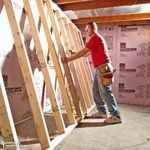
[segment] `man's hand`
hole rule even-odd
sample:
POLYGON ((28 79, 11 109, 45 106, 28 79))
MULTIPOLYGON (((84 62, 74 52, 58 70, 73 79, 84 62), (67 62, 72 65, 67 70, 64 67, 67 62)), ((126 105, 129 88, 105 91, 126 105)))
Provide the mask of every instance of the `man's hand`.
POLYGON ((61 58, 61 62, 64 63, 68 63, 69 59, 68 57, 63 57, 65 58, 61 58))
POLYGON ((74 52, 71 50, 68 51, 68 55, 67 56, 69 57, 62 58, 62 63, 66 63, 77 59, 83 56, 88 52, 89 52, 89 49, 85 48, 81 49, 80 51, 76 52, 74 52), (70 57, 69 55, 70 53, 70 57))
POLYGON ((64 63, 68 63, 69 62, 69 58, 77 52, 73 52, 72 50, 68 50, 66 54, 68 57, 61 58, 61 62, 64 63))
POLYGON ((71 51, 73 50, 68 50, 68 54, 70 55, 74 55, 76 52, 71 51))

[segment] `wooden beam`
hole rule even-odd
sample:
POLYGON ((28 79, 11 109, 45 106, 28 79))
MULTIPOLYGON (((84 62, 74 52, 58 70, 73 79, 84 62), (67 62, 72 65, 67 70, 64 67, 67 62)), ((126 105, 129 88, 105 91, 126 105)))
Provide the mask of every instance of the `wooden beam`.
POLYGON ((97 23, 99 25, 120 25, 135 24, 139 22, 141 22, 145 23, 149 21, 150 21, 150 13, 145 13, 141 14, 134 14, 118 15, 106 16, 92 17, 84 18, 76 19, 72 20, 74 24, 78 26, 79 27, 85 26, 88 23, 93 21, 97 23))
POLYGON ((94 9, 99 8, 114 7, 122 6, 131 5, 142 4, 146 3, 150 3, 150 0, 129 0, 131 1, 127 0, 85 0, 87 1, 74 2, 70 3, 72 2, 68 3, 63 3, 63 4, 58 2, 57 4, 58 4, 60 8, 64 11, 69 10, 74 10, 72 11, 79 10, 94 9))

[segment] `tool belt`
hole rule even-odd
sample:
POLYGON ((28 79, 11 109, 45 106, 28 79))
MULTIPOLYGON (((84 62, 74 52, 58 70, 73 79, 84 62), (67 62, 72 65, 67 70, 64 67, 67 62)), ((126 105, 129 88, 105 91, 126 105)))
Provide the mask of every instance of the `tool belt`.
POLYGON ((97 68, 100 74, 100 83, 103 85, 107 86, 112 84, 114 79, 114 77, 113 73, 114 73, 112 65, 110 63, 107 63, 99 65, 98 64, 97 68))

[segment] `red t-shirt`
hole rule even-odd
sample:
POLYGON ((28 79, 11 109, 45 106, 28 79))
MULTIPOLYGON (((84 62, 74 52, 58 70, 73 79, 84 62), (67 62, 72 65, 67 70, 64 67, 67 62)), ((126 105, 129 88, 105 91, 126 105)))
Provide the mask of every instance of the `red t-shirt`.
POLYGON ((108 52, 108 49, 105 41, 100 35, 96 34, 92 36, 86 44, 85 46, 91 51, 91 56, 94 67, 95 67, 101 64, 105 63, 110 62, 110 59, 107 50, 108 52))

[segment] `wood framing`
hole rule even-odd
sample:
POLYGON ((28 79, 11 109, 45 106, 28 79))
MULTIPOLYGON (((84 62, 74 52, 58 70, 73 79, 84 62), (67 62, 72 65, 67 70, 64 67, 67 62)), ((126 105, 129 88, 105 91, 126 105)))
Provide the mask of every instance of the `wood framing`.
MULTIPOLYGON (((86 59, 88 58, 82 58, 82 63, 84 70, 85 74, 87 75, 86 80, 87 85, 90 93, 90 98, 91 96, 90 101, 91 99, 91 104, 94 105, 95 103, 94 104, 93 94, 92 90, 93 84, 91 77, 91 75, 88 67, 89 63, 88 65, 86 61, 88 61, 86 59)), ((74 33, 75 33, 78 46, 80 49, 81 50, 83 48, 82 43, 82 38, 79 37, 79 31, 80 33, 79 29, 76 29, 78 28, 74 26, 74 33)))
MULTIPOLYGON (((84 65, 86 66, 86 69, 89 75, 89 80, 90 84, 93 83, 94 78, 92 72, 91 74, 91 69, 87 56, 84 60, 83 58, 84 65)), ((81 31, 79 31, 79 30, 76 26, 76 30, 77 34, 76 32, 77 36, 77 40, 80 42, 78 42, 81 50, 84 46, 83 37, 82 39, 81 31)))
POLYGON ((60 66, 57 56, 54 45, 52 39, 50 31, 48 26, 47 23, 44 13, 43 6, 43 4, 41 0, 36 0, 39 11, 40 12, 41 22, 43 25, 46 38, 48 43, 49 49, 49 51, 51 55, 54 65, 57 77, 58 77, 58 80, 61 91, 62 97, 64 102, 65 108, 66 109, 69 122, 69 124, 74 124, 75 122, 75 120, 72 110, 69 98, 67 91, 65 87, 65 85, 62 72, 60 66))
MULTIPOLYGON (((41 1, 36 1, 38 6, 39 11, 40 13, 41 21, 44 27, 44 30, 48 44, 49 48, 50 55, 51 54, 55 69, 57 77, 58 77, 58 80, 61 91, 62 96, 67 113, 69 124, 74 124, 75 122, 75 120, 71 106, 69 98, 67 91, 65 87, 65 83, 63 77, 63 76, 59 62, 57 56, 54 45, 52 41, 51 33, 47 24, 47 23, 44 13, 42 1, 40 0, 41 1)), ((48 13, 49 11, 49 6, 48 8, 48 13)), ((50 14, 48 15, 52 15, 54 14, 50 14)))
MULTIPOLYGON (((70 44, 68 40, 65 26, 61 18, 60 12, 58 9, 56 12, 55 10, 55 15, 57 19, 57 22, 59 26, 61 34, 60 37, 62 41, 64 49, 65 53, 66 52, 70 49, 71 49, 70 44)), ((74 67, 73 63, 71 63, 70 66, 70 68, 73 73, 72 75, 75 83, 75 87, 74 87, 76 92, 78 93, 79 99, 81 103, 82 109, 84 113, 87 113, 87 108, 85 103, 84 100, 81 90, 81 88, 78 81, 77 76, 77 74, 74 67)), ((69 68, 68 64, 67 65, 69 68)))
POLYGON ((56 2, 63 11, 70 10, 74 11, 79 10, 94 9, 100 8, 113 7, 124 6, 128 5, 132 5, 141 4, 150 3, 150 0, 92 0, 78 1, 74 2, 76 1, 64 1, 64 3, 58 0, 56 2))
POLYGON ((96 22, 99 25, 125 25, 130 24, 141 23, 139 22, 144 23, 148 23, 146 22, 150 21, 150 13, 142 13, 144 14, 140 13, 142 14, 131 14, 117 15, 107 16, 91 17, 85 18, 75 19, 71 21, 77 26, 80 27, 84 26, 88 23, 94 21, 92 22, 96 22))
MULTIPOLYGON (((29 0, 24 0, 25 11, 26 11, 29 22, 31 34, 33 38, 36 49, 37 56, 39 61, 44 78, 45 83, 48 94, 52 107, 53 113, 54 111, 54 116, 56 123, 57 128, 60 134, 65 132, 65 127, 61 112, 60 108, 58 104, 58 102, 54 93, 54 89, 53 89, 50 77, 50 75, 47 63, 46 58, 44 55, 44 50, 43 50, 39 36, 38 29, 37 29, 33 15, 34 13, 32 11, 29 0)), ((40 2, 40 0, 37 1, 40 2)))
MULTIPOLYGON (((77 60, 73 63, 75 63, 75 68, 77 72, 79 81, 81 84, 82 90, 83 90, 82 94, 83 92, 84 97, 86 100, 86 102, 88 109, 91 108, 92 104, 91 106, 90 98, 87 87, 85 81, 84 77, 85 78, 83 74, 82 69, 80 62, 80 60, 77 60)), ((67 31, 69 38, 69 42, 71 46, 71 50, 72 49, 76 51, 78 50, 78 48, 75 42, 74 41, 74 35, 73 37, 72 32, 70 22, 67 21, 67 18, 63 18, 63 20, 67 29, 67 31)))
POLYGON ((17 21, 15 15, 13 8, 12 1, 10 0, 4 0, 4 4, 6 9, 7 14, 13 36, 16 48, 16 52, 18 57, 19 63, 23 76, 24 81, 28 96, 34 119, 35 125, 39 139, 42 149, 46 149, 50 147, 50 141, 48 136, 48 132, 44 118, 39 102, 37 94, 33 80, 33 76, 32 73, 31 68, 27 54, 23 39, 23 35, 21 34, 21 30, 17 21))
MULTIPOLYGON (((90 105, 86 89, 85 90, 85 85, 83 79, 82 81, 81 70, 82 72, 81 68, 79 68, 77 67, 79 62, 78 61, 74 62, 76 61, 70 63, 73 63, 74 67, 73 69, 76 70, 76 74, 75 75, 77 76, 78 82, 81 88, 80 87, 81 91, 81 92, 83 96, 85 105, 86 105, 87 109, 91 108, 90 107, 90 105)), ((66 31, 69 43, 70 43, 69 46, 70 44, 70 49, 73 49, 74 50, 73 38, 71 34, 71 32, 68 25, 67 20, 66 18, 59 18, 59 21, 60 19, 63 23, 66 29, 66 31)))
MULTIPOLYGON (((57 24, 53 11, 52 7, 52 3, 51 1, 47 1, 46 3, 48 11, 50 17, 50 21, 51 21, 54 34, 56 39, 59 52, 59 53, 62 59, 63 58, 65 57, 64 47, 64 44, 61 38, 60 39, 60 35, 58 30, 59 26, 58 28, 57 24)), ((69 88, 73 101, 77 116, 77 117, 81 117, 81 111, 79 105, 79 101, 77 93, 75 89, 75 88, 72 77, 70 71, 69 67, 67 63, 63 64, 63 67, 65 72, 65 76, 66 76, 69 87, 69 88)))
MULTIPOLYGON (((90 75, 87 71, 87 66, 85 64, 85 58, 80 58, 80 63, 82 70, 83 76, 84 74, 84 79, 88 93, 88 95, 90 99, 91 106, 94 105, 92 90, 90 89, 92 89, 92 85, 90 81, 90 75)), ((74 38, 74 43, 75 43, 74 45, 76 46, 76 50, 78 51, 82 49, 81 45, 80 47, 81 40, 80 42, 78 38, 77 29, 71 24, 69 24, 72 35, 74 38)))
POLYGON ((12 142, 12 146, 13 145, 16 147, 14 148, 18 150, 20 149, 19 146, 19 140, 17 136, 16 130, 14 124, 11 112, 9 103, 3 81, 1 71, 0 74, 0 130, 2 134, 4 142, 6 142, 7 145, 7 142, 12 142))

